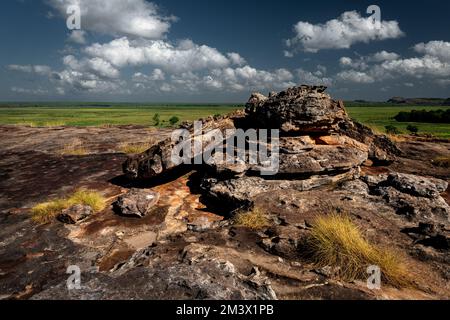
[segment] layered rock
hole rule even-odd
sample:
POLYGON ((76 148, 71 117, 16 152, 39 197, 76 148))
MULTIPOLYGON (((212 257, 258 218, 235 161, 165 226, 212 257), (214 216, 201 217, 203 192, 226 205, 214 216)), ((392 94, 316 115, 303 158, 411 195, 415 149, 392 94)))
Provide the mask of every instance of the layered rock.
POLYGON ((320 86, 315 87, 307 86, 300 86, 291 88, 267 98, 259 94, 253 94, 246 106, 246 111, 249 117, 251 117, 256 125, 263 128, 276 128, 285 133, 327 133, 338 130, 338 123, 350 120, 341 101, 333 101, 329 95, 325 93, 326 87, 320 86))
MULTIPOLYGON (((202 146, 202 151, 192 151, 188 158, 193 159, 202 155, 206 150, 210 150, 221 144, 233 135, 234 130, 252 128, 279 129, 281 134, 280 143, 280 151, 281 173, 309 173, 326 172, 357 167, 368 158, 384 161, 391 159, 398 150, 386 137, 380 137, 376 135, 369 129, 361 125, 353 123, 349 118, 342 102, 333 100, 325 91, 326 87, 299 86, 267 97, 258 93, 253 93, 244 111, 238 111, 228 116, 211 118, 201 120, 203 127, 200 135, 196 135, 193 124, 184 124, 181 128, 189 131, 189 136, 182 142, 193 144, 198 141, 202 146), (211 141, 207 134, 219 129, 223 136, 223 141, 211 141)), ((153 178, 180 165, 172 160, 172 151, 178 142, 169 138, 159 143, 142 154, 130 157, 123 166, 124 173, 131 179, 144 179, 153 178)), ((231 168, 243 172, 256 168, 239 165, 231 168)))
MULTIPOLYGON (((123 170, 127 177, 131 179, 147 179, 152 178, 177 167, 181 164, 173 161, 172 152, 179 141, 175 141, 170 137, 158 143, 142 154, 130 156, 127 161, 123 164, 123 170)), ((212 141, 207 134, 219 129, 225 135, 228 129, 231 135, 236 128, 234 122, 235 120, 243 117, 243 112, 237 112, 226 117, 210 117, 206 119, 199 120, 202 124, 202 132, 198 135, 194 135, 195 129, 193 124, 185 123, 179 129, 184 129, 191 135, 182 142, 192 144, 199 142, 201 146, 201 151, 197 152, 193 148, 191 154, 187 155, 187 158, 192 159, 202 155, 203 151, 210 148, 214 148, 216 144, 222 143, 224 141, 212 141)))
MULTIPOLYGON (((267 97, 258 93, 253 93, 244 109, 228 116, 204 119, 200 136, 192 124, 181 125, 190 133, 182 142, 193 143, 200 142, 204 149, 191 152, 188 158, 193 159, 208 151, 215 150, 209 162, 197 167, 205 174, 199 183, 204 195, 229 206, 231 210, 244 207, 251 207, 258 196, 284 190, 306 191, 323 187, 332 188, 339 184, 363 194, 368 188, 395 208, 399 214, 442 220, 448 219, 449 211, 444 200, 439 196, 448 187, 444 182, 427 180, 420 177, 393 174, 384 176, 377 179, 373 177, 363 182, 358 180, 361 166, 371 160, 375 164, 388 162, 401 152, 387 137, 374 134, 371 129, 352 121, 348 116, 342 102, 333 100, 325 91, 326 87, 316 86, 300 86, 278 93, 272 93, 267 97), (254 144, 269 150, 276 145, 278 152, 277 171, 272 175, 263 175, 264 168, 261 163, 255 164, 249 162, 250 150, 244 150, 245 159, 240 158, 235 162, 226 162, 227 144, 236 132, 251 129, 278 129, 279 136, 264 140, 257 136, 247 136, 246 147, 254 144), (222 134, 223 139, 210 141, 208 133, 218 129, 222 134)), ((130 158, 124 165, 124 172, 132 179, 143 179, 157 176, 178 166, 170 157, 175 143, 168 138, 141 155, 130 158)), ((243 151, 235 147, 234 152, 243 151)))
POLYGON ((440 194, 447 190, 448 184, 447 182, 439 179, 422 177, 409 174, 392 173, 388 175, 381 177, 378 182, 372 188, 374 194, 379 195, 391 206, 396 210, 397 214, 406 216, 411 219, 428 222, 448 223, 450 215, 450 207, 440 194))

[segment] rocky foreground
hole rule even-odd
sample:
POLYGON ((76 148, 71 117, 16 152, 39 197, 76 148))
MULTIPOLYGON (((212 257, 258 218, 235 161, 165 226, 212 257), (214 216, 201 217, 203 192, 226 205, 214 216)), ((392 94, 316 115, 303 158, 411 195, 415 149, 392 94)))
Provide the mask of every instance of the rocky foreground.
MULTIPOLYGON (((266 96, 253 94, 245 109, 224 117, 202 119, 204 133, 217 129, 224 133, 228 130, 269 128, 280 130, 280 167, 275 176, 262 176, 258 166, 244 163, 232 165, 220 161, 194 166, 175 164, 169 154, 174 146, 169 131, 149 132, 142 128, 64 129, 1 127, 0 189, 0 298, 7 299, 384 299, 450 299, 450 213, 448 183, 450 176, 447 168, 434 167, 431 160, 437 156, 448 156, 450 145, 411 141, 396 144, 349 119, 342 102, 332 100, 322 87, 302 86, 266 96), (337 212, 348 214, 371 242, 397 250, 407 262, 414 280, 414 287, 401 289, 383 286, 381 290, 368 290, 365 281, 344 282, 329 268, 318 269, 305 260, 301 244, 318 216, 337 212), (29 208, 37 203, 72 191, 80 187, 100 190, 108 199, 109 207, 98 214, 86 213, 86 208, 73 208, 62 221, 40 226, 30 220, 29 208), (249 210, 262 207, 269 215, 273 225, 258 231, 234 225, 231 218, 238 210, 249 210), (74 138, 85 140, 91 153, 83 156, 60 156, 58 144, 74 138), (148 141, 150 136, 153 145, 146 153, 128 157, 114 149, 122 141, 148 141), (77 264, 82 270, 82 289, 68 291, 66 268, 77 264)), ((193 124, 182 124, 192 134, 189 139, 195 140, 193 124)))

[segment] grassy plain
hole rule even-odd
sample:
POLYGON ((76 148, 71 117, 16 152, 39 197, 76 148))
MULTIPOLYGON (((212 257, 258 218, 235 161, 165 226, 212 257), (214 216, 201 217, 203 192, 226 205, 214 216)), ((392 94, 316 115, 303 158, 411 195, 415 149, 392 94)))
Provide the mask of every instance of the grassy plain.
MULTIPOLYGON (((17 103, 11 104, 0 104, 0 124, 5 124, 39 126, 94 126, 135 124, 133 125, 155 126, 153 119, 156 113, 160 115, 160 126, 166 127, 170 126, 169 119, 175 116, 182 121, 188 120, 190 121, 211 115, 224 114, 243 107, 238 105, 147 105, 120 103, 109 104, 101 103, 70 103, 57 103, 41 104, 33 103, 21 104, 17 103)), ((402 106, 379 103, 356 103, 348 102, 346 106, 349 114, 355 120, 361 122, 378 131, 383 132, 386 125, 394 125, 403 133, 407 133, 406 127, 411 124, 419 128, 419 133, 425 133, 444 138, 450 138, 450 124, 402 123, 396 121, 392 118, 401 111, 422 110, 439 110, 447 107, 406 106, 402 106)))

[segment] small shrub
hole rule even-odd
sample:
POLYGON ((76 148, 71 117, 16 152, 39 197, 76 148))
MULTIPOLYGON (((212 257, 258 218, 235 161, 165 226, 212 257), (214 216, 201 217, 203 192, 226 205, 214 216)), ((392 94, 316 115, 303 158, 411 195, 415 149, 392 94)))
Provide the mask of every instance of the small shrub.
POLYGON ((413 135, 417 135, 418 131, 419 133, 419 128, 415 126, 411 125, 408 125, 407 128, 407 130, 413 134, 413 135))
POLYGON ((79 204, 86 205, 90 206, 95 213, 102 211, 106 206, 106 200, 99 192, 84 189, 80 189, 68 198, 63 198, 57 199, 47 202, 42 203, 35 206, 31 209, 32 220, 38 223, 43 224, 48 223, 55 219, 62 211, 74 205, 79 204))
POLYGON ((400 130, 396 127, 392 125, 387 125, 389 126, 385 126, 386 133, 392 135, 396 135, 401 134, 400 130))
POLYGON ((159 126, 161 122, 160 117, 160 116, 157 112, 153 117, 154 126, 159 126))
POLYGON ((169 123, 173 126, 177 124, 180 120, 178 117, 174 116, 169 119, 169 123))
POLYGON ((239 212, 234 218, 234 224, 238 226, 246 227, 253 230, 259 230, 271 226, 270 220, 265 212, 258 208, 256 208, 251 211, 243 212, 239 212))
POLYGON ((382 271, 382 279, 387 283, 399 287, 409 284, 406 266, 394 252, 376 247, 365 240, 357 226, 352 222, 350 218, 344 216, 333 214, 333 215, 321 217, 316 220, 313 226, 310 237, 306 241, 307 251, 310 258, 317 267, 333 266, 338 268, 339 275, 346 280, 367 279, 367 267, 374 265, 378 266, 382 271))

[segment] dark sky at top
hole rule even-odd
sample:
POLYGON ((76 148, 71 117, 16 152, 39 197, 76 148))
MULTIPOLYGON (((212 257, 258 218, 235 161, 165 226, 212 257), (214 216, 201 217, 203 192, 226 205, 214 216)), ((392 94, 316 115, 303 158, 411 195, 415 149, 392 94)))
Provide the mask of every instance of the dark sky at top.
POLYGON ((56 100, 176 102, 244 102, 252 91, 277 91, 291 85, 306 83, 326 84, 334 97, 347 99, 385 100, 393 96, 450 97, 450 2, 433 0, 423 1, 325 1, 197 0, 191 1, 179 0, 149 1, 141 0, 9 0, 0 2, 0 38, 2 42, 0 53, 0 101, 43 101, 56 100), (81 11, 81 30, 71 31, 66 27, 67 5, 79 4, 81 11), (366 12, 369 5, 377 4, 381 10, 381 29, 373 30, 367 26, 370 15, 366 12))

